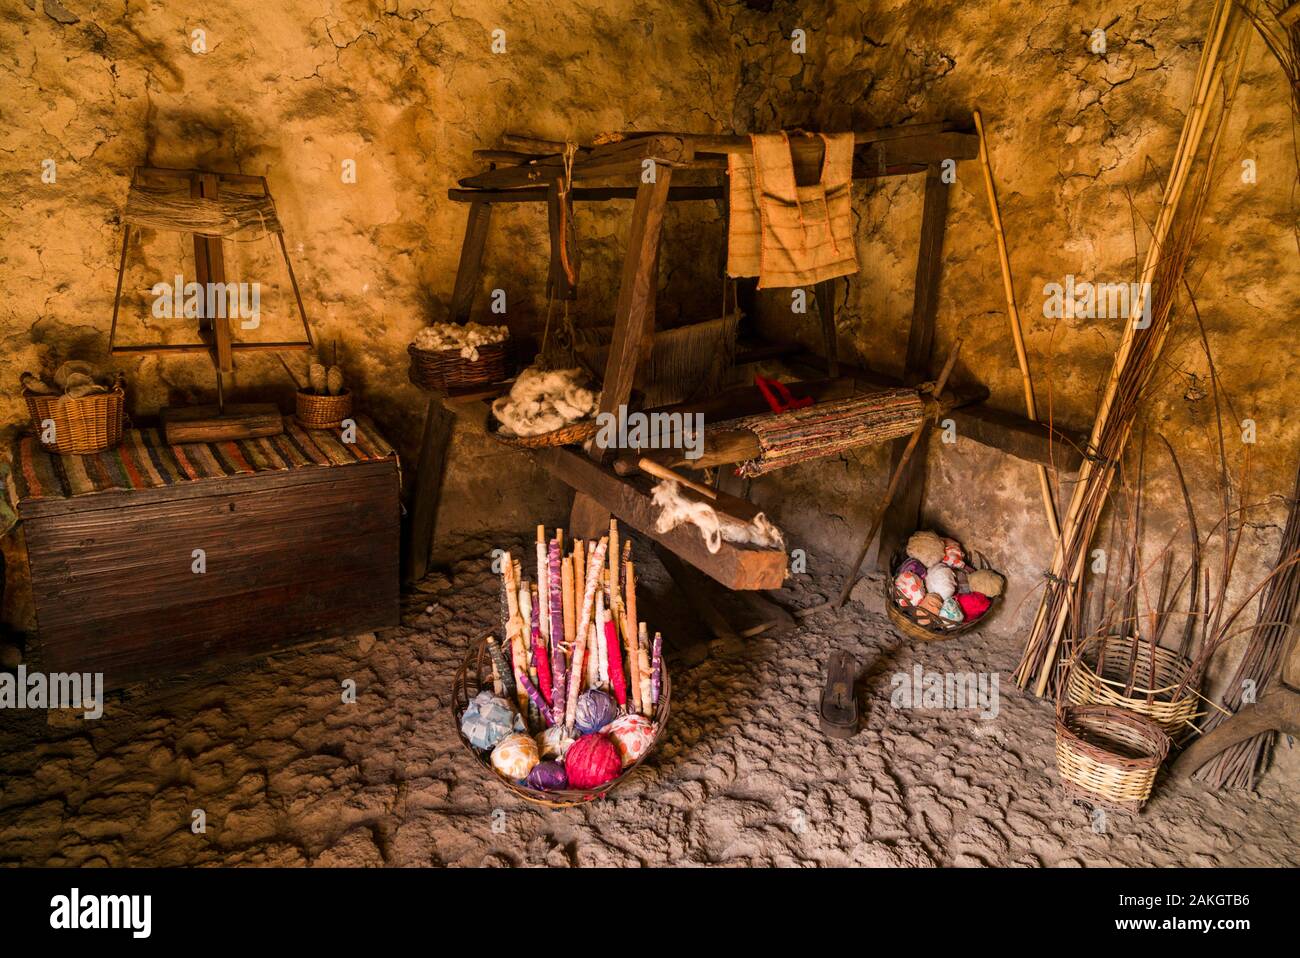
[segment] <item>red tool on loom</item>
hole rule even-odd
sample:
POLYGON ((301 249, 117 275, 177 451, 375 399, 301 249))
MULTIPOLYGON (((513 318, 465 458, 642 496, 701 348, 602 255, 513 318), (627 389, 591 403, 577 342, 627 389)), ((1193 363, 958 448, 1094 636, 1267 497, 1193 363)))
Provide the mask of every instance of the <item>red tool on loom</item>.
POLYGON ((755 382, 769 405, 773 413, 780 413, 809 406, 813 404, 812 396, 796 399, 784 383, 755 374, 755 382))

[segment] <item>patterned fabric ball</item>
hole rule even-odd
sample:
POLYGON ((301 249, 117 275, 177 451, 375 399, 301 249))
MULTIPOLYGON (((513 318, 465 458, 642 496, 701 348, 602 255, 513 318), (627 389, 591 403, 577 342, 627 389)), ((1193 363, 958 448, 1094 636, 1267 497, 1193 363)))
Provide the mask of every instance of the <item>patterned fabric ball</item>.
POLYGON ((945 550, 943 540, 935 533, 931 531, 922 531, 913 534, 908 540, 905 551, 908 556, 921 562, 927 569, 936 564, 940 563, 943 558, 945 550))
POLYGON ((980 593, 990 597, 996 596, 1002 593, 1004 585, 1003 577, 998 573, 991 570, 979 570, 971 573, 969 581, 972 591, 980 593))
POLYGON ((524 729, 523 720, 505 700, 495 696, 489 688, 479 692, 469 704, 461 718, 461 731, 475 748, 486 750, 491 748, 504 737, 514 731, 524 729))
POLYGON ((563 724, 556 724, 535 735, 540 754, 544 758, 562 759, 575 739, 568 734, 563 724))
POLYGON ((655 731, 653 722, 641 714, 631 713, 615 719, 604 731, 613 739, 622 759, 622 765, 626 767, 639 759, 648 751, 655 741, 655 731))
POLYGON ((957 584, 954 572, 950 567, 941 563, 937 563, 927 571, 925 582, 929 592, 937 594, 945 600, 952 597, 957 592, 957 584))
POLYGON ((538 763, 540 759, 537 746, 532 737, 524 733, 512 733, 498 742, 491 754, 491 764, 496 771, 508 780, 515 781, 523 780, 538 763))
POLYGON ((955 596, 945 600, 939 611, 939 617, 944 620, 951 623, 959 623, 963 621, 965 617, 961 605, 955 596))
POLYGON ((590 734, 600 731, 614 719, 617 714, 617 705, 611 696, 599 689, 589 689, 578 696, 575 717, 575 726, 580 734, 590 734))
POLYGON ((918 604, 919 609, 932 615, 937 616, 942 608, 944 601, 942 597, 935 593, 928 593, 918 604))
POLYGON ((613 741, 608 735, 598 733, 581 737, 571 746, 566 754, 564 762, 571 789, 590 789, 611 781, 622 772, 622 760, 613 741))
POLYGON ((908 558, 898 568, 897 573, 901 574, 905 572, 911 572, 924 580, 927 569, 918 559, 908 558))
POLYGON ((941 561, 946 565, 955 569, 963 568, 965 565, 965 558, 964 551, 960 543, 953 539, 945 537, 942 541, 944 545, 944 554, 941 561))
POLYGON ((895 578, 895 586, 900 595, 912 605, 918 605, 927 592, 924 580, 913 572, 902 572, 895 578))
POLYGON ((975 620, 985 614, 991 606, 991 600, 985 595, 976 591, 963 594, 959 594, 955 597, 960 605, 966 620, 975 620))
POLYGON ((549 791, 562 790, 568 788, 568 780, 567 773, 563 764, 557 761, 543 761, 533 767, 527 776, 525 783, 529 787, 540 790, 549 791))

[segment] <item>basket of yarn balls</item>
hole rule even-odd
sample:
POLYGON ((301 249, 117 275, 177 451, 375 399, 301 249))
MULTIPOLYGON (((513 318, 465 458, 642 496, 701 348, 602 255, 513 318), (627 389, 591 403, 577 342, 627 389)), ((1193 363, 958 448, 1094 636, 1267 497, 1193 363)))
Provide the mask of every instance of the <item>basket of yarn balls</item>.
POLYGON ((452 712, 462 745, 490 775, 519 797, 534 804, 554 808, 571 807, 603 797, 621 784, 653 751, 668 722, 670 711, 670 685, 666 663, 661 663, 659 698, 652 717, 635 713, 630 703, 621 711, 613 696, 601 689, 588 688, 579 695, 574 728, 559 724, 530 729, 517 706, 494 692, 487 639, 472 645, 453 680, 452 712))
POLYGON ((920 641, 933 641, 952 637, 982 627, 1000 602, 1005 586, 1003 575, 977 564, 959 541, 930 530, 913 533, 902 554, 895 555, 886 585, 886 609, 892 622, 903 634, 920 641))
POLYGON ((511 371, 511 340, 506 326, 486 326, 471 322, 467 323, 435 323, 421 328, 407 348, 410 359, 408 378, 415 386, 442 392, 496 384, 507 379, 511 371))

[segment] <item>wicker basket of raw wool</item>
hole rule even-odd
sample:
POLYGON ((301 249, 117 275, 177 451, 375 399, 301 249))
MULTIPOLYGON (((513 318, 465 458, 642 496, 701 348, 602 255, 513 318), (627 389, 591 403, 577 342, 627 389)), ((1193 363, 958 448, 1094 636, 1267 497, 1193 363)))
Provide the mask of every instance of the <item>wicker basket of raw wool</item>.
POLYGON ((1132 812, 1140 811, 1149 797, 1160 766, 1167 756, 1172 743, 1168 735, 1150 719, 1117 707, 1101 705, 1063 705, 1058 708, 1056 723, 1056 751, 1057 765, 1068 792, 1090 803, 1132 812))
POLYGON ((596 433, 598 426, 595 418, 580 420, 549 432, 533 436, 517 436, 502 432, 500 422, 490 413, 487 427, 488 435, 499 442, 517 448, 527 449, 579 444, 584 442, 596 433))
POLYGON ((38 441, 46 435, 46 420, 53 422, 52 442, 41 442, 46 450, 63 455, 96 453, 116 446, 122 440, 125 420, 125 396, 123 380, 120 375, 113 387, 107 391, 76 398, 64 395, 47 395, 23 390, 38 441))
POLYGON ((502 341, 476 346, 478 360, 464 358, 457 347, 435 351, 421 349, 412 344, 407 346, 410 360, 408 375, 410 382, 423 388, 442 391, 494 384, 504 381, 510 374, 509 364, 511 342, 508 337, 502 341))
MULTIPOLYGON (((947 639, 982 628, 1001 604, 1002 594, 990 597, 990 606, 979 618, 958 623, 953 623, 938 616, 934 616, 919 608, 910 605, 895 585, 897 574, 907 557, 901 553, 895 553, 890 564, 890 573, 884 584, 886 612, 894 627, 906 636, 917 641, 930 642, 947 639)), ((971 569, 984 567, 972 564, 971 569)))
POLYGON ((660 696, 653 719, 658 729, 655 742, 640 758, 622 770, 618 777, 592 789, 576 789, 541 791, 504 778, 490 765, 490 752, 477 750, 461 732, 461 717, 474 697, 484 688, 491 688, 492 672, 485 638, 470 648, 453 679, 452 718, 462 745, 491 778, 524 800, 544 807, 557 808, 571 807, 602 798, 611 792, 653 753, 664 734, 670 715, 670 683, 666 662, 661 661, 660 669, 661 681, 660 696))
POLYGON ((296 420, 307 429, 325 429, 338 428, 352 412, 352 395, 350 390, 344 389, 339 395, 320 395, 310 391, 299 389, 296 395, 296 420))
POLYGON ((1073 705, 1111 705, 1149 717, 1175 740, 1195 730, 1193 722, 1200 714, 1198 692, 1189 684, 1186 688, 1182 685, 1192 666, 1191 661, 1173 651, 1133 637, 1109 636, 1094 636, 1085 640, 1071 659, 1065 682, 1066 700, 1073 705), (1129 686, 1130 662, 1133 666, 1133 684, 1129 686))

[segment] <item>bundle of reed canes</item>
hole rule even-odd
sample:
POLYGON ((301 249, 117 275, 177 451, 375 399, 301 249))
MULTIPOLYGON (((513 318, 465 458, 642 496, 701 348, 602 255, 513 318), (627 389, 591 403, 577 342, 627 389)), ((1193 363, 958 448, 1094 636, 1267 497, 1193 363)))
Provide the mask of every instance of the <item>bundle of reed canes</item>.
MULTIPOLYGON (((1300 552, 1300 473, 1298 469, 1276 567, 1282 570, 1270 583, 1261 601, 1257 618, 1252 628, 1245 652, 1220 701, 1225 711, 1235 713, 1245 703, 1248 688, 1254 690, 1256 699, 1274 678, 1280 666, 1292 624, 1300 610, 1300 564, 1287 564, 1288 560, 1300 552)), ((1252 789, 1266 766, 1275 738, 1275 733, 1267 732, 1231 746, 1204 765, 1194 776, 1218 788, 1252 789)), ((1228 718, 1224 711, 1216 711, 1207 722, 1204 731, 1211 731, 1228 718)))
POLYGON ((1198 231, 1214 173, 1220 139, 1241 75, 1249 33, 1231 0, 1217 0, 1194 84, 1194 94, 1170 172, 1140 278, 1142 291, 1135 299, 1107 384, 1055 550, 1041 602, 1015 677, 1017 684, 1042 696, 1053 692, 1060 677, 1063 650, 1062 641, 1071 617, 1086 556, 1108 496, 1115 472, 1158 364, 1174 318, 1175 299, 1198 231), (1208 125, 1212 131, 1203 158, 1201 149, 1208 125))

